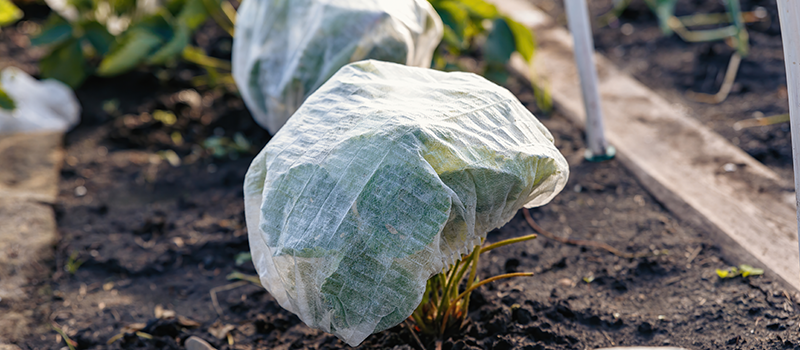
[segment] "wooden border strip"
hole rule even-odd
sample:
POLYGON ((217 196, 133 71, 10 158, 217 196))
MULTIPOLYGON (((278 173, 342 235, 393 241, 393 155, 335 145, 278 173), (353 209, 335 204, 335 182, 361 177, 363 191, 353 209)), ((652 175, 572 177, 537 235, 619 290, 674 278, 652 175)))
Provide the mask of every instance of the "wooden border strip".
POLYGON ((56 202, 61 165, 64 154, 62 147, 63 133, 39 133, 37 134, 0 134, 0 300, 4 310, 0 312, 0 349, 13 349, 17 347, 4 343, 20 341, 29 335, 36 326, 35 320, 18 307, 16 301, 28 298, 30 278, 42 278, 49 268, 45 262, 54 256, 54 247, 57 240, 57 233, 55 213, 51 205, 56 202))
MULTIPOLYGON (((786 283, 800 290, 800 269, 796 228, 794 196, 789 185, 771 170, 687 114, 683 106, 670 103, 616 67, 600 54, 596 54, 603 113, 606 117, 607 140, 617 148, 619 158, 651 193, 671 211, 683 220, 710 234, 721 246, 723 256, 732 264, 750 263, 766 267, 786 283)), ((512 68, 549 88, 556 108, 581 127, 586 119, 573 55, 572 40, 567 30, 558 25, 547 15, 525 0, 490 0, 502 12, 535 31, 539 47, 531 67, 519 56, 512 57, 512 68)))

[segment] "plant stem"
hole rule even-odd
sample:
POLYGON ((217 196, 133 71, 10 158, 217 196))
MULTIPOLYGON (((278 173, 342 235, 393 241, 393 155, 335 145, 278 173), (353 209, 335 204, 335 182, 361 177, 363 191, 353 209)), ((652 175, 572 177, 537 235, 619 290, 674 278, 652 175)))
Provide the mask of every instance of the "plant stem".
POLYGON ((783 114, 766 117, 749 119, 739 121, 733 124, 733 128, 738 131, 742 129, 760 126, 767 126, 790 121, 790 117, 789 113, 785 113, 787 114, 783 114))
POLYGON ((232 70, 231 62, 224 60, 207 56, 200 48, 188 46, 182 53, 182 57, 186 60, 204 67, 224 70, 228 71, 232 70))
MULTIPOLYGON (((413 338, 415 339, 421 350, 425 350, 424 344, 422 342, 415 332, 412 324, 407 319, 404 321, 406 326, 409 330, 413 338)), ((415 322, 420 323, 416 321, 416 319, 415 318, 415 322)))
MULTIPOLYGON (((458 300, 462 299, 471 292, 476 289, 486 284, 502 279, 517 277, 533 276, 535 274, 531 272, 526 272, 524 273, 511 273, 494 276, 473 285, 462 293, 457 296, 453 301, 453 304, 449 307, 451 308, 456 305, 458 300)), ((446 314, 448 314, 453 310, 447 310, 446 314)))
POLYGON ((699 42, 719 40, 729 37, 737 36, 739 29, 733 25, 720 28, 705 30, 697 30, 693 31, 688 29, 676 16, 672 16, 668 19, 667 23, 671 29, 681 37, 684 41, 691 42, 699 42))
POLYGON ((726 99, 730 92, 734 83, 741 60, 741 54, 737 51, 733 53, 727 69, 723 83, 719 91, 715 94, 696 93, 691 91, 687 92, 687 98, 691 99, 695 101, 710 104, 718 104, 722 102, 726 99))
POLYGON ((241 280, 248 281, 258 286, 262 286, 261 282, 258 276, 252 275, 248 275, 238 272, 233 272, 227 276, 225 277, 229 280, 241 280))
POLYGON ((220 5, 213 0, 202 0, 203 4, 207 11, 218 25, 232 37, 234 36, 235 15, 233 20, 228 12, 234 7, 227 1, 223 1, 220 5))
POLYGON ((67 345, 69 349, 70 350, 75 350, 75 342, 69 338, 65 332, 59 327, 54 323, 50 326, 60 335, 61 335, 67 345))
MULTIPOLYGON (((477 266, 479 261, 480 253, 478 249, 479 246, 476 246, 473 252, 471 259, 471 269, 469 277, 467 281, 466 289, 470 289, 473 284, 477 281, 477 266)), ((463 312, 465 316, 468 314, 470 294, 465 297, 466 298, 464 303, 463 312)))
POLYGON ((480 251, 480 255, 491 250, 507 245, 521 242, 537 238, 537 234, 532 234, 521 237, 513 238, 494 243, 490 245, 483 247, 480 251))

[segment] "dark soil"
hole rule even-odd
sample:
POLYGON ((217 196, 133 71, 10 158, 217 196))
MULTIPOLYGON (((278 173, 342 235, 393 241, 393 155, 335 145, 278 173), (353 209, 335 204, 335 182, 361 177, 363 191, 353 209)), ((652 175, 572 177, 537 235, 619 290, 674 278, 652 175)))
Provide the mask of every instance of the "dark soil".
MULTIPOLYGON (((49 325, 55 325, 77 343, 77 349, 134 348, 181 349, 188 336, 197 335, 220 349, 327 349, 347 347, 334 336, 304 326, 297 317, 284 310, 260 287, 250 284, 218 292, 218 311, 209 292, 234 282, 225 279, 231 272, 256 273, 249 261, 237 267, 236 256, 248 250, 243 211, 242 181, 250 161, 270 137, 254 124, 237 95, 218 89, 194 91, 177 77, 163 81, 144 71, 112 79, 92 79, 77 92, 84 107, 83 123, 66 137, 66 154, 56 209, 60 239, 51 273, 28 286, 29 300, 14 305, 0 300, 0 312, 31 310, 30 315, 44 326, 13 341, 24 349, 62 349, 66 343, 49 325), (229 153, 217 159, 199 145, 212 135, 231 138, 240 131, 253 145, 249 153, 229 153), (178 118, 172 126, 152 119, 155 110, 171 110, 178 118), (119 99, 119 110, 108 112, 101 107, 109 99, 119 99), (167 150, 174 152, 182 161, 171 166, 167 150), (175 131, 183 137, 182 145, 172 140, 175 131)), ((536 276, 496 282, 473 293, 469 324, 463 333, 447 337, 442 349, 586 349, 617 345, 671 345, 697 349, 767 349, 800 348, 799 294, 784 289, 772 275, 720 280, 714 270, 751 261, 723 261, 718 246, 703 233, 684 225, 663 209, 618 162, 588 163, 583 160, 583 135, 560 115, 544 116, 535 109, 532 92, 513 77, 507 86, 544 121, 570 163, 572 174, 567 188, 551 204, 531 212, 539 224, 558 235, 605 242, 629 253, 652 253, 647 257, 628 260, 594 248, 568 246, 543 238, 491 251, 482 261, 481 278, 512 271, 534 271, 536 276)), ((369 337, 359 348, 419 349, 408 328, 400 326, 369 337)), ((503 228, 489 233, 488 242, 533 233, 520 214, 503 228)), ((0 34, 0 42, 9 45, 10 29, 0 34)), ((432 348, 434 340, 423 336, 424 347, 432 348)))
MULTIPOLYGON (((732 125, 739 120, 788 113, 788 99, 784 61, 776 1, 772 0, 741 0, 742 11, 751 11, 761 6, 768 12, 768 21, 747 24, 751 47, 749 55, 743 59, 730 95, 725 101, 717 105, 704 104, 685 98, 686 91, 717 93, 734 50, 723 41, 700 43, 686 43, 676 35, 665 37, 659 28, 657 20, 643 0, 633 0, 618 21, 602 28, 598 24, 597 18, 612 8, 613 0, 588 1, 594 25, 595 47, 615 64, 667 99, 688 107, 688 113, 775 171, 788 181, 792 180, 791 138, 788 123, 735 130, 732 125), (621 28, 629 23, 634 30, 627 36, 621 28)), ((679 0, 676 9, 676 15, 725 12, 724 1, 679 0)), ((547 0, 529 0, 565 25, 566 19, 561 1, 547 0)))

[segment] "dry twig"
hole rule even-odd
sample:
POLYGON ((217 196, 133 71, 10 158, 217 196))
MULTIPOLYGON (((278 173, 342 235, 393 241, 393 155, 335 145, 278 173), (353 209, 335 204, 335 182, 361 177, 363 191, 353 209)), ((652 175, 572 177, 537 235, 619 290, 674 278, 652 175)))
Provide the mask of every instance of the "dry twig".
POLYGON ((213 308, 214 306, 216 312, 221 316, 223 312, 218 302, 217 295, 218 292, 226 291, 241 287, 250 283, 251 282, 243 280, 236 282, 230 284, 214 288, 210 290, 210 294, 212 302, 213 308))

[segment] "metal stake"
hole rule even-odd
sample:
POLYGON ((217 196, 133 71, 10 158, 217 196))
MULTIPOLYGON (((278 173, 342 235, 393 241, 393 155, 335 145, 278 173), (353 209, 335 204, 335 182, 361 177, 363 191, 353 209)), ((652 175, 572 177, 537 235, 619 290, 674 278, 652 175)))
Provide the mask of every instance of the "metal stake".
POLYGON ((586 114, 585 128, 587 137, 587 150, 585 156, 588 161, 601 161, 613 158, 615 154, 615 149, 607 144, 604 134, 604 128, 599 95, 597 74, 594 59, 594 48, 589 17, 586 0, 565 0, 565 5, 569 28, 574 39, 574 53, 580 79, 586 114))
POLYGON ((787 84, 789 99, 790 125, 791 129, 794 176, 796 195, 796 199, 798 206, 798 236, 800 239, 800 155, 798 151, 800 140, 800 1, 794 0, 777 0, 778 6, 787 78, 787 84))

